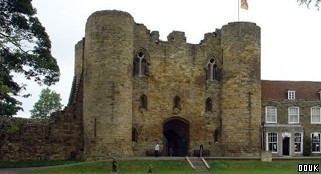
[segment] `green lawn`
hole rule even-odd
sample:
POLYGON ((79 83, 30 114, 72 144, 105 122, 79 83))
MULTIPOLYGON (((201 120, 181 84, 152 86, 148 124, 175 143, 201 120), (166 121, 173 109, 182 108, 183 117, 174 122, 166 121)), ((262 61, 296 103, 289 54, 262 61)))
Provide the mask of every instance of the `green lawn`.
MULTIPOLYGON (((187 161, 183 160, 153 160, 149 161, 145 160, 118 160, 118 172, 122 174, 124 173, 133 174, 139 174, 146 173, 151 163, 153 167, 153 173, 157 173, 162 174, 160 173, 173 174, 180 174, 197 173, 189 165, 187 161)), ((35 171, 21 172, 24 174, 37 174, 52 173, 59 174, 66 173, 70 174, 83 173, 111 173, 111 161, 99 161, 97 162, 89 162, 81 164, 77 164, 63 167, 47 169, 43 170, 35 171)))
POLYGON ((78 163, 83 162, 84 161, 76 160, 43 160, 35 161, 29 160, 31 161, 0 161, 0 169, 3 168, 15 168, 30 167, 47 166, 53 166, 62 165, 78 163))
MULTIPOLYGON (((269 174, 273 173, 280 174, 296 174, 298 169, 298 164, 320 164, 320 160, 275 160, 272 162, 262 162, 258 160, 209 160, 207 161, 211 168, 211 173, 220 174, 269 174)), ((147 173, 148 167, 151 162, 153 169, 153 173, 176 174, 191 174, 196 173, 189 165, 186 161, 182 160, 153 160, 149 161, 145 160, 119 160, 118 162, 119 172, 122 174, 126 173, 131 174, 136 174, 147 173)), ((61 173, 110 173, 111 169, 111 161, 99 161, 97 162, 90 162, 62 167, 48 169, 37 171, 22 172, 25 174, 52 173, 58 174, 61 173)))
POLYGON ((298 168, 298 164, 319 164, 320 167, 320 160, 275 160, 271 162, 262 162, 258 160, 214 160, 212 161, 207 161, 211 168, 212 172, 212 173, 219 174, 253 174, 287 174, 297 174, 298 168))

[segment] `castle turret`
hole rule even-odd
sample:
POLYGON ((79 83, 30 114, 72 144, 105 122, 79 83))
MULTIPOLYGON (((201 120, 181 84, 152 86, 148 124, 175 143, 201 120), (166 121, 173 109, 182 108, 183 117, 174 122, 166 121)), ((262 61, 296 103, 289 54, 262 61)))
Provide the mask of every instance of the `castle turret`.
POLYGON ((113 10, 115 11, 101 11, 93 13, 88 19, 86 26, 85 41, 85 59, 84 64, 85 68, 84 75, 84 98, 83 113, 85 150, 84 151, 85 158, 90 159, 98 159, 113 156, 132 156, 131 140, 132 122, 132 90, 131 73, 133 50, 133 33, 134 21, 131 15, 127 13, 113 10))
POLYGON ((253 23, 241 22, 234 22, 222 27, 221 34, 221 42, 223 50, 223 72, 221 97, 222 121, 222 146, 224 151, 224 155, 229 156, 245 156, 250 155, 254 156, 259 154, 260 138, 261 112, 261 90, 260 67, 260 28, 253 23))

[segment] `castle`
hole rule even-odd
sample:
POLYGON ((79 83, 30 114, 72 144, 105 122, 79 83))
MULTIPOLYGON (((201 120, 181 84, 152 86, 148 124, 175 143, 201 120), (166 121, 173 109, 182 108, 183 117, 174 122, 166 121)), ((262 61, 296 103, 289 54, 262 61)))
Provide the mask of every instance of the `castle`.
MULTIPOLYGON (((87 19, 85 37, 75 45, 75 75, 69 103, 65 110, 54 114, 52 122, 43 123, 42 131, 24 129, 20 134, 6 137, 1 143, 2 160, 26 158, 27 142, 35 139, 24 141, 18 138, 37 132, 38 144, 32 148, 37 152, 28 155, 32 158, 51 159, 80 158, 90 160, 102 159, 114 156, 148 156, 158 142, 161 146, 162 155, 168 156, 171 148, 174 156, 191 156, 202 144, 209 156, 259 156, 261 151, 271 151, 273 156, 302 156, 304 135, 312 139, 311 146, 312 155, 321 155, 320 147, 321 135, 321 82, 269 81, 261 80, 261 62, 260 27, 253 23, 245 22, 236 22, 230 23, 211 33, 206 33, 203 40, 198 44, 187 43, 184 32, 174 31, 168 35, 167 41, 160 40, 158 31, 150 32, 144 25, 136 23, 131 15, 125 12, 112 10, 95 12, 87 19), (14 148, 9 147, 10 140, 19 146, 20 155, 15 155, 14 148)), ((21 127, 25 127, 27 121, 15 120, 21 127)))

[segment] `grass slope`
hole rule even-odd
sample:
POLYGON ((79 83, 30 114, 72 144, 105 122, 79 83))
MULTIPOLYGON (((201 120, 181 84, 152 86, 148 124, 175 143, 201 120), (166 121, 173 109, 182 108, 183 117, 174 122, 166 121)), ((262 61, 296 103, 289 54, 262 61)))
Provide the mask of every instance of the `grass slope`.
MULTIPOLYGON (((317 164, 321 165, 321 160, 275 160, 271 162, 262 162, 258 160, 209 160, 207 161, 211 168, 211 173, 220 174, 269 174, 273 173, 282 174, 297 174, 298 164, 317 164)), ((118 160, 118 171, 122 174, 138 174, 147 173, 148 168, 151 163, 153 167, 153 173, 174 174, 192 174, 196 173, 189 165, 186 160, 118 160)), ((64 173, 72 174, 77 173, 111 173, 111 161, 100 161, 96 162, 89 162, 67 166, 35 171, 22 172, 25 174, 32 174, 53 173, 57 174, 64 173)))
POLYGON ((70 164, 79 163, 84 161, 76 160, 43 160, 35 161, 29 160, 31 161, 0 161, 0 169, 3 168, 16 168, 29 167, 33 167, 50 166, 65 165, 70 164))
POLYGON ((207 161, 211 168, 213 172, 211 173, 220 174, 231 174, 235 173, 240 174, 269 174, 273 173, 280 174, 297 174, 298 172, 298 164, 319 164, 320 167, 320 160, 274 160, 271 162, 262 162, 258 160, 214 160, 212 161, 207 161))
MULTIPOLYGON (((149 160, 151 161, 145 160, 118 160, 118 172, 122 174, 124 173, 133 174, 139 174, 146 173, 151 163, 153 167, 153 173, 180 174, 187 174, 192 173, 190 174, 197 173, 189 165, 186 160, 149 160)), ((111 173, 111 161, 99 161, 97 162, 91 162, 61 167, 35 171, 21 172, 24 174, 37 174, 52 173, 59 174, 66 173, 70 174, 87 173, 97 174, 102 173, 111 173)))

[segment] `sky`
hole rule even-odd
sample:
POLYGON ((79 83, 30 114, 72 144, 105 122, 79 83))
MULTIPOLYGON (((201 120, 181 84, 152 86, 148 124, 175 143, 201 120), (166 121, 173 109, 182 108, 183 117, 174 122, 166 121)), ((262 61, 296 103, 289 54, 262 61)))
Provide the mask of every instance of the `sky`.
MULTIPOLYGON (((167 41, 167 35, 174 30, 184 32, 188 43, 198 44, 204 37, 204 33, 213 32, 230 22, 241 21, 255 22, 261 29, 261 79, 266 80, 321 81, 321 51, 320 47, 321 37, 321 10, 319 11, 312 6, 308 8, 304 5, 300 6, 296 0, 247 0, 249 6, 248 10, 239 9, 239 0, 134 0, 33 0, 32 3, 37 10, 37 16, 42 24, 46 29, 52 43, 52 54, 57 60, 61 74, 60 81, 55 85, 49 87, 61 95, 63 105, 66 106, 69 98, 74 72, 74 45, 85 36, 85 26, 87 19, 93 12, 103 10, 119 10, 129 12, 133 17, 136 23, 142 23, 151 31, 159 31, 161 40, 167 41)), ((48 86, 40 86, 33 82, 23 80, 21 77, 15 77, 20 83, 27 84, 27 90, 20 95, 30 93, 32 96, 28 98, 18 98, 23 104, 24 112, 18 112, 16 117, 30 117, 30 111, 38 100, 41 90, 48 86)))

